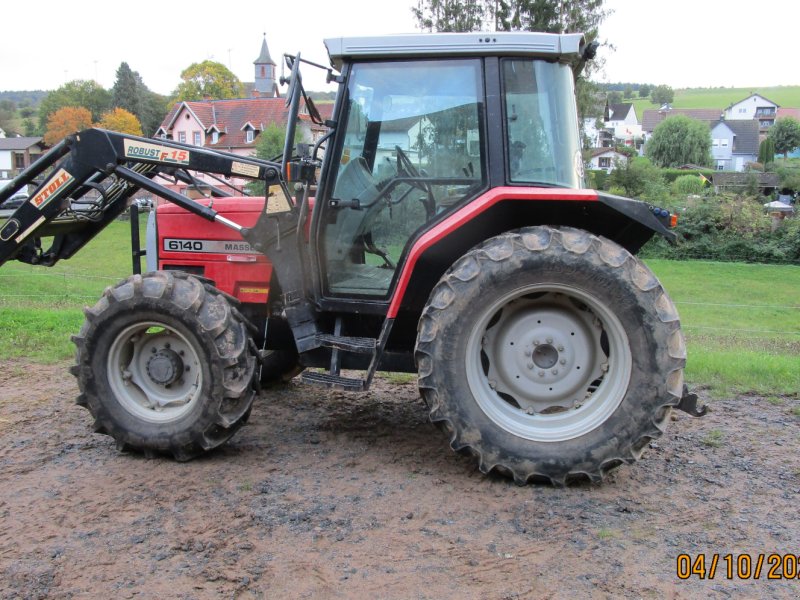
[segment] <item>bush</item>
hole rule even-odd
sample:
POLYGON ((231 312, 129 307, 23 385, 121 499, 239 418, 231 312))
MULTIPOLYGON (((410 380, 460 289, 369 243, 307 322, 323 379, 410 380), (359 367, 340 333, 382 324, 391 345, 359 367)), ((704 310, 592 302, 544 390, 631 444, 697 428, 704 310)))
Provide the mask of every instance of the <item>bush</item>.
POLYGON ((677 178, 688 174, 697 176, 701 175, 705 176, 710 181, 713 175, 714 175, 715 171, 711 169, 694 169, 690 170, 684 169, 662 169, 661 172, 666 181, 671 183, 677 178))
POLYGON ((698 200, 690 203, 680 215, 676 232, 679 238, 678 245, 672 246, 658 236, 652 239, 639 253, 645 258, 694 259, 725 261, 789 264, 800 264, 800 219, 786 219, 776 231, 771 232, 771 217, 764 212, 761 198, 722 197, 712 200, 698 200))
POLYGON ((687 174, 677 178, 672 182, 671 189, 674 194, 684 196, 702 194, 705 189, 706 183, 699 175, 691 175, 687 174))

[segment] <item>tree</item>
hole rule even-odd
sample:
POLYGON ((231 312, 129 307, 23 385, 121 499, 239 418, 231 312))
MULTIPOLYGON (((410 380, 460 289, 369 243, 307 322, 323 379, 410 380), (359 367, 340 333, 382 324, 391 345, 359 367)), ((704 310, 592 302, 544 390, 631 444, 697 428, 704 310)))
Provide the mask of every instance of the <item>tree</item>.
POLYGON ((770 129, 768 135, 768 139, 771 139, 774 144, 775 152, 784 154, 784 160, 788 159, 788 154, 800 146, 800 122, 793 118, 787 117, 778 120, 770 129))
POLYGON ((200 63, 194 63, 185 69, 181 74, 182 83, 178 85, 173 94, 176 101, 197 101, 208 97, 212 99, 226 99, 242 97, 243 87, 239 79, 226 67, 222 64, 214 61, 207 60, 200 63))
POLYGON ((138 72, 132 70, 126 62, 122 62, 117 70, 115 83, 112 89, 112 106, 124 109, 136 116, 140 123, 143 131, 146 135, 153 135, 160 124, 167 109, 166 98, 151 91, 147 88, 138 72))
POLYGON ((68 135, 82 130, 91 127, 93 121, 91 112, 86 108, 81 106, 77 107, 68 107, 60 108, 51 114, 47 121, 46 131, 44 137, 44 142, 49 145, 54 145, 68 135))
POLYGON ((49 117, 60 108, 67 107, 84 107, 90 112, 94 121, 99 120, 103 114, 111 108, 111 94, 101 86, 93 81, 76 80, 67 83, 47 95, 42 101, 39 108, 40 127, 46 130, 49 117))
POLYGON ((412 12, 417 20, 420 29, 429 31, 446 32, 465 32, 481 30, 486 9, 484 0, 419 0, 416 8, 412 8, 412 12))
POLYGON ((649 85, 647 84, 643 84, 639 86, 639 88, 638 93, 640 98, 645 98, 649 96, 651 90, 649 85))
POLYGON ((658 168, 651 163, 651 161, 643 157, 630 158, 626 161, 619 161, 615 163, 615 167, 609 176, 609 182, 611 186, 621 188, 627 196, 634 197, 641 196, 650 184, 663 184, 663 176, 658 168))
POLYGON ((645 148, 646 155, 659 167, 675 167, 685 164, 694 164, 704 166, 710 166, 712 161, 710 153, 711 145, 710 129, 705 123, 688 117, 683 114, 666 118, 655 129, 645 148))
POLYGON ((775 148, 775 144, 772 138, 768 137, 762 141, 759 146, 758 162, 765 166, 769 163, 774 162, 775 148))
POLYGON ((16 114, 16 105, 12 100, 5 99, 0 102, 0 127, 8 133, 11 129, 11 124, 16 114))
POLYGON ((624 89, 623 95, 626 100, 632 98, 633 96, 633 90, 631 86, 630 85, 626 85, 624 89))
POLYGON ((610 105, 617 104, 621 103, 623 98, 622 97, 622 93, 618 91, 610 91, 607 96, 607 100, 610 105))
POLYGON ((142 128, 140 123, 136 116, 127 110, 118 107, 104 114, 101 120, 98 124, 99 127, 113 131, 142 136, 142 128))
POLYGON ((660 85, 654 87, 651 91, 651 100, 654 104, 661 105, 672 103, 674 99, 674 92, 672 88, 666 85, 660 85))
MULTIPOLYGON (((259 135, 255 145, 256 157, 266 160, 279 160, 283 153, 286 132, 286 128, 280 126, 275 123, 270 123, 259 135)), ((256 196, 265 196, 265 185, 263 181, 251 181, 246 186, 249 194, 256 196)), ((295 132, 295 144, 299 142, 302 138, 302 132, 298 127, 295 132)))
MULTIPOLYGON (((603 9, 603 0, 494 0, 418 0, 417 7, 411 8, 420 29, 430 31, 477 31, 492 25, 495 31, 537 31, 554 33, 583 32, 588 43, 598 39, 599 25, 610 12, 603 9)), ((594 96, 597 86, 588 80, 592 73, 603 66, 603 59, 594 59, 585 66, 583 73, 576 81, 576 97, 579 116, 589 116, 593 110, 594 96)))

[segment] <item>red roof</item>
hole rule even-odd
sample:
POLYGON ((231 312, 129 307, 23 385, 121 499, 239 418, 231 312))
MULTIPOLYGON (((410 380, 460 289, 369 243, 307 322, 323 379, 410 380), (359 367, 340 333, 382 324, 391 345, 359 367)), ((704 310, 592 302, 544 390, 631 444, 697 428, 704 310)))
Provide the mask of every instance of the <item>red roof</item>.
MULTIPOLYGON (((172 130, 176 118, 184 110, 191 111, 207 133, 214 125, 220 132, 219 143, 212 146, 221 147, 252 147, 253 143, 246 143, 246 131, 242 129, 249 122, 259 133, 273 123, 283 127, 287 124, 289 111, 284 98, 250 98, 241 99, 194 101, 188 101, 177 103, 162 121, 160 128, 168 133, 172 130)), ((333 104, 321 104, 317 106, 324 120, 331 118, 333 104)), ((299 119, 310 122, 309 115, 301 114, 299 119)), ((211 139, 209 135, 206 140, 206 145, 211 146, 211 139)))
POLYGON ((779 119, 790 117, 800 121, 800 108, 786 108, 778 107, 776 118, 779 119))

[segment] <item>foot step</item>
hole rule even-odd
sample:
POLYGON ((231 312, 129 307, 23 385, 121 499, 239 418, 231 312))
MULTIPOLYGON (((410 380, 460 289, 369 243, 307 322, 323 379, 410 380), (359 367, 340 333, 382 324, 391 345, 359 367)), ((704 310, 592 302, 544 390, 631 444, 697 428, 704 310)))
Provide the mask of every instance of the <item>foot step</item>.
POLYGON ((356 337, 338 336, 331 334, 317 334, 316 339, 321 346, 356 353, 370 354, 374 352, 377 346, 377 340, 374 338, 356 337))
POLYGON ((363 391, 365 388, 365 380, 344 377, 321 372, 304 372, 301 377, 303 382, 306 383, 325 386, 330 388, 339 389, 346 391, 363 391))

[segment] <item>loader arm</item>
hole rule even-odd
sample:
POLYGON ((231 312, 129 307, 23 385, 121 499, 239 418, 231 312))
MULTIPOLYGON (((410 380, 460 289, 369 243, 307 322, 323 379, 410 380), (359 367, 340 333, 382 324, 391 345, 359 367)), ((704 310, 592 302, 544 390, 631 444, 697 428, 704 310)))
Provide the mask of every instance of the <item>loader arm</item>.
MULTIPOLYGON (((12 258, 30 264, 51 266, 61 259, 69 259, 128 206, 130 197, 139 189, 144 189, 210 221, 217 222, 243 233, 244 227, 221 216, 210 206, 205 206, 171 190, 156 180, 157 176, 193 182, 191 171, 200 172, 219 177, 239 177, 263 181, 268 185, 282 184, 280 164, 161 139, 151 139, 98 129, 88 129, 67 137, 0 191, 0 204, 27 184, 38 183, 35 192, 8 219, 0 228, 0 266, 12 258), (49 249, 42 248, 42 238, 53 236, 49 249)), ((213 195, 225 194, 217 189, 213 195)))

